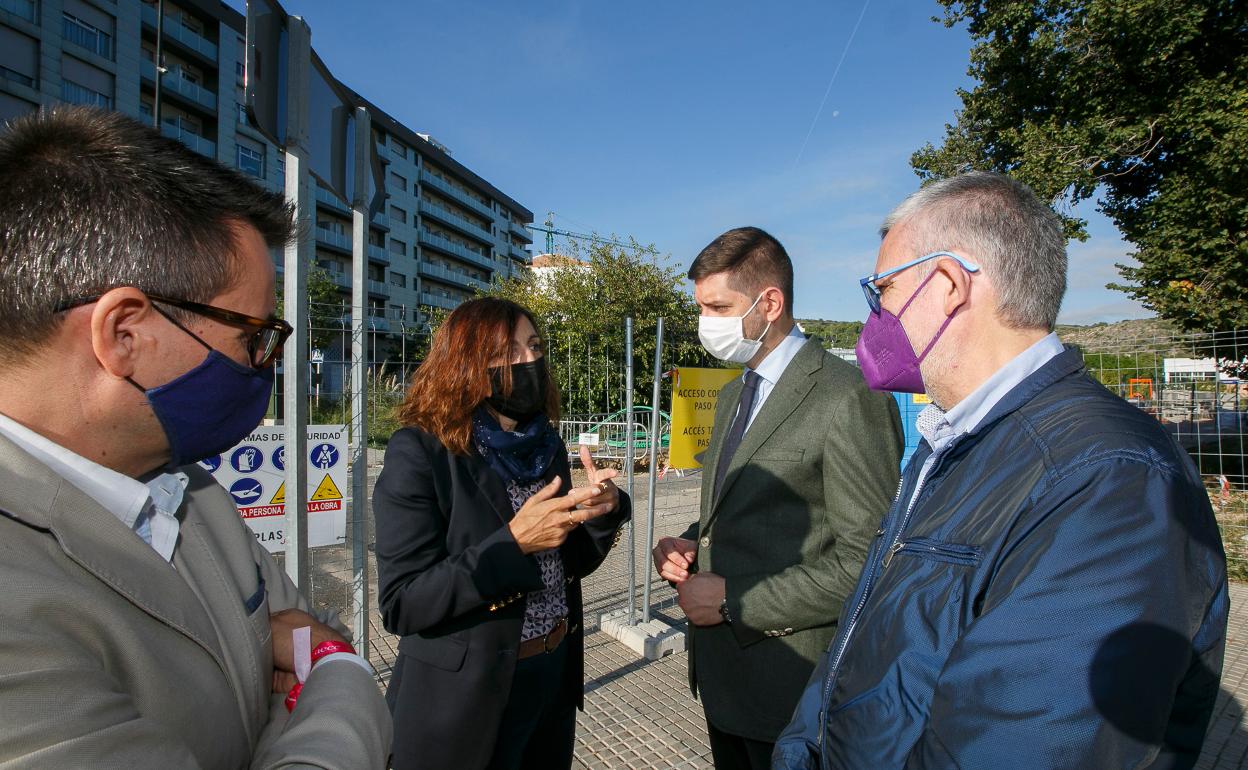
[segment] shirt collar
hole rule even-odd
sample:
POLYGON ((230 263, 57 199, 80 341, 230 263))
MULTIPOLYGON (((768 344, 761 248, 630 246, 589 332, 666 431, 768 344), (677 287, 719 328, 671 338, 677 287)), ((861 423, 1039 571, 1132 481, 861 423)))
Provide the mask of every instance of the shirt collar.
MULTIPOLYGON (((795 322, 790 331, 764 359, 753 372, 773 386, 801 348, 807 339, 795 322)), ((746 371, 752 371, 747 366, 746 371)))
POLYGON ((932 404, 921 411, 916 421, 916 427, 924 438, 936 449, 958 436, 973 431, 1003 397, 1056 356, 1063 352, 1063 347, 1055 333, 1049 333, 999 369, 974 391, 947 412, 932 404))
POLYGON ((141 537, 155 548, 167 561, 171 558, 177 535, 176 524, 170 533, 167 520, 175 517, 189 479, 184 473, 161 473, 145 483, 94 462, 27 428, 6 415, 0 414, 0 433, 6 437, 111 513, 128 528, 137 532, 143 530, 141 537), (150 499, 157 514, 162 514, 166 525, 157 527, 161 533, 159 544, 149 533, 147 522, 149 517, 146 510, 150 499))

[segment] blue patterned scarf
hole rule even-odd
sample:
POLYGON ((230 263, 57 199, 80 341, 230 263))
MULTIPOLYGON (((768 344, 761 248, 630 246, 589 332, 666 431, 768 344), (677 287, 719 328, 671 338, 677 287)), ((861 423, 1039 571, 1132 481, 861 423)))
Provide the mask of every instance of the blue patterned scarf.
POLYGON ((558 452, 566 451, 559 435, 545 415, 539 413, 525 423, 517 425, 513 432, 502 428, 496 418, 483 407, 479 407, 473 415, 473 437, 475 445, 484 458, 503 480, 529 483, 543 478, 558 452))

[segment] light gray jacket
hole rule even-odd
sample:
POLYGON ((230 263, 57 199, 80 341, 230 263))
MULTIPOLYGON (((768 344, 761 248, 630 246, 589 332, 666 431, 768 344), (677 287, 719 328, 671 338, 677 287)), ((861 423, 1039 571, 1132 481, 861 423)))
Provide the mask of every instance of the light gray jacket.
POLYGON ((391 721, 375 681, 363 668, 343 662, 320 666, 310 675, 294 712, 288 717, 280 695, 273 695, 270 613, 292 607, 308 610, 307 603, 240 520, 226 492, 198 466, 182 468, 191 478, 182 508, 180 536, 171 566, 108 511, 8 440, 0 436, 0 686, 0 768, 383 768, 391 740, 391 721))

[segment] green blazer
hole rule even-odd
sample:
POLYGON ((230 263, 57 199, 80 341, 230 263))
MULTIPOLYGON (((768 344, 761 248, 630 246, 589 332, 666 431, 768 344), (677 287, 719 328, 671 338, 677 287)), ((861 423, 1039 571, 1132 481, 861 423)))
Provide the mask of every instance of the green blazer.
POLYGON ((690 686, 701 698, 710 722, 722 731, 773 743, 789 719, 818 659, 833 639, 843 602, 853 590, 870 544, 897 488, 903 440, 898 408, 890 395, 869 390, 857 368, 825 352, 816 338, 803 346, 775 384, 731 460, 718 501, 711 496, 721 448, 739 404, 742 380, 736 379, 720 390, 712 438, 705 456, 699 520, 683 536, 698 541, 696 569, 724 576, 730 624, 690 628, 690 686))

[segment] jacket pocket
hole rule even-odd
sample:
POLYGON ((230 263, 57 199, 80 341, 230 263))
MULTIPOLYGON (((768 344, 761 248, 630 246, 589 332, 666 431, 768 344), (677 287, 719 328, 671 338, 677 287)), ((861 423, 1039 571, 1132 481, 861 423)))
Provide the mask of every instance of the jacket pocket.
POLYGON ((801 462, 804 456, 804 449, 761 448, 752 455, 751 460, 765 462, 787 462, 796 463, 801 462))
POLYGON ((981 559, 980 549, 976 546, 938 541, 930 538, 918 537, 897 541, 883 560, 886 568, 896 556, 904 555, 925 560, 965 566, 977 566, 981 559))
POLYGON ((450 637, 427 638, 413 635, 402 637, 399 642, 399 652, 410 657, 446 671, 458 671, 462 668, 467 650, 466 641, 450 637))

